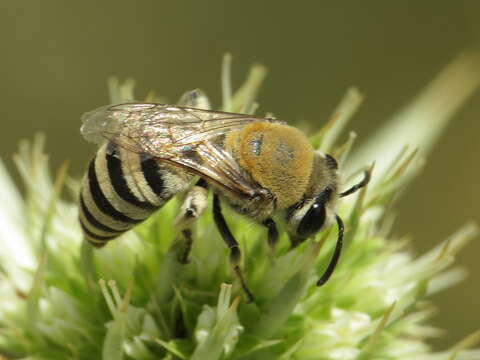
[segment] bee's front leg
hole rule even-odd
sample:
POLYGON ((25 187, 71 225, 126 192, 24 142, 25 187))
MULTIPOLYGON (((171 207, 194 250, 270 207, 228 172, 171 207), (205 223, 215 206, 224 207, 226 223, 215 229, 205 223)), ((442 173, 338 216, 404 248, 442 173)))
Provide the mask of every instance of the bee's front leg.
POLYGON ((174 221, 174 226, 180 229, 185 241, 185 246, 183 254, 179 257, 179 261, 184 264, 189 263, 188 259, 193 243, 192 227, 195 222, 204 212, 208 205, 208 184, 201 178, 187 193, 183 202, 180 208, 180 212, 179 213, 174 221))
POLYGON ((308 237, 294 236, 290 236, 291 249, 295 248, 300 245, 308 239, 308 237))

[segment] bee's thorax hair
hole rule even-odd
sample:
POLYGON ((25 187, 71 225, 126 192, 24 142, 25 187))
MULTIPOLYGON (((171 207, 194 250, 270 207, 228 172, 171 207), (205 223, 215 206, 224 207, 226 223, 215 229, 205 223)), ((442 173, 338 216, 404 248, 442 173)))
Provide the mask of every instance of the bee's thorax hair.
POLYGON ((241 130, 230 133, 226 138, 225 143, 226 147, 234 156, 242 167, 252 176, 253 180, 272 193, 276 200, 276 208, 280 210, 285 209, 299 201, 304 194, 308 186, 313 164, 313 149, 304 134, 294 127, 283 125, 260 122, 250 124, 241 130))

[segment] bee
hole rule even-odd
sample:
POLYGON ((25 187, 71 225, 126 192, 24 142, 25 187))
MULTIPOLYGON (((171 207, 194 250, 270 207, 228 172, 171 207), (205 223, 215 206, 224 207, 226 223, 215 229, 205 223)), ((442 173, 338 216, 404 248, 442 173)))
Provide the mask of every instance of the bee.
POLYGON ((297 246, 334 222, 339 226, 335 249, 327 268, 317 283, 319 287, 329 279, 338 261, 341 251, 344 228, 342 220, 335 212, 337 199, 353 193, 368 183, 370 175, 366 170, 362 181, 343 192, 338 192, 339 177, 337 161, 330 155, 315 151, 307 138, 300 130, 274 118, 209 110, 208 98, 198 89, 185 94, 178 106, 153 103, 128 103, 105 106, 85 114, 81 131, 86 139, 100 145, 82 181, 79 203, 79 220, 86 239, 95 247, 101 247, 147 218, 178 193, 186 194, 175 222, 186 240, 185 251, 179 261, 186 263, 192 246, 192 224, 208 207, 208 192, 213 191, 213 219, 222 238, 230 250, 230 259, 233 269, 249 301, 255 298, 246 283, 241 267, 241 253, 238 243, 230 230, 222 213, 222 204, 226 204, 235 211, 266 228, 268 244, 274 248, 279 236, 275 218, 285 222, 292 248, 297 246))

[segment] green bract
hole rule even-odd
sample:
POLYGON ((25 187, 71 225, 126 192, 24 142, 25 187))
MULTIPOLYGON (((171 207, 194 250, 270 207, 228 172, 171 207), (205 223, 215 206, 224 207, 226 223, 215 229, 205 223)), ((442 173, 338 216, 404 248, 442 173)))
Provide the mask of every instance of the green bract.
MULTIPOLYGON (((68 177, 65 166, 51 179, 42 135, 22 142, 15 160, 26 187, 26 194, 23 200, 0 163, 1 207, 0 246, 0 359, 185 359, 426 359, 479 359, 480 350, 465 350, 480 338, 479 331, 445 352, 432 352, 426 341, 440 332, 427 324, 433 311, 427 297, 463 279, 464 271, 452 266, 456 253, 478 232, 475 224, 467 224, 428 253, 416 258, 409 250, 405 239, 391 239, 389 232, 393 217, 387 210, 412 176, 417 174, 424 158, 453 112, 480 83, 480 74, 473 54, 462 54, 416 99, 398 114, 365 145, 352 151, 355 133, 343 140, 339 136, 362 99, 357 90, 351 89, 324 127, 311 138, 315 146, 336 156, 345 175, 345 184, 355 181, 361 168, 374 167, 372 182, 357 195, 341 201, 338 210, 346 225, 344 253, 332 278, 324 287, 316 288, 315 283, 331 256, 337 234, 335 226, 292 251, 288 251, 288 240, 283 232, 276 253, 272 254, 266 242, 265 230, 226 210, 226 217, 242 248, 247 281, 257 300, 247 305, 230 269, 227 249, 221 240, 208 211, 197 223, 191 264, 182 265, 176 260, 182 246, 171 226, 179 203, 175 198, 151 218, 100 251, 83 242, 77 218, 76 200, 78 191, 78 182, 68 177), (446 95, 445 88, 463 89, 446 95), (412 140, 406 148, 404 139, 412 140), (414 125, 415 139, 410 136, 414 125), (418 154, 415 147, 423 145, 418 154)), ((230 56, 225 56, 222 73, 223 111, 252 112, 257 108, 255 97, 265 74, 264 67, 254 66, 244 84, 236 92, 232 91, 230 81, 230 56)), ((133 81, 121 83, 112 79, 110 88, 112 103, 133 99, 133 81)))

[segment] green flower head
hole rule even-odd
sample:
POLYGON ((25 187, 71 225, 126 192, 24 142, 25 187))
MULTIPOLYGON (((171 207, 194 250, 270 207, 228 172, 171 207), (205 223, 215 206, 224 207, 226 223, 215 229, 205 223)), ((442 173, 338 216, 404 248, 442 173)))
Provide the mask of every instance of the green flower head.
MULTIPOLYGON (((37 136, 31 141, 22 141, 15 161, 26 188, 25 197, 21 196, 0 162, 1 202, 0 259, 0 359, 133 359, 140 360, 163 359, 253 359, 416 359, 421 360, 480 359, 480 350, 469 350, 480 338, 478 331, 449 349, 435 353, 428 344, 428 339, 439 335, 441 331, 427 324, 434 312, 427 297, 462 280, 465 270, 453 266, 456 253, 477 234, 477 226, 469 222, 425 255, 416 256, 410 251, 407 240, 393 238, 390 232, 393 219, 392 204, 421 168, 425 158, 453 113, 480 83, 476 54, 464 53, 453 61, 422 93, 384 125, 366 144, 352 150, 356 136, 352 131, 344 140, 341 135, 363 99, 357 89, 350 89, 324 126, 309 138, 316 149, 333 154, 342 171, 344 187, 357 182, 366 167, 372 171, 372 181, 357 193, 340 201, 337 210, 345 222, 344 252, 330 281, 320 288, 315 285, 328 264, 338 236, 333 226, 292 250, 284 230, 280 228, 280 240, 275 252, 268 246, 264 229, 225 209, 225 216, 242 249, 245 278, 256 298, 254 303, 248 304, 231 269, 228 252, 214 224, 211 211, 206 211, 196 223, 190 264, 184 265, 177 260, 184 246, 173 224, 181 202, 175 197, 149 219, 98 251, 84 241, 78 218, 79 181, 68 176, 65 164, 52 179, 48 167, 48 157, 44 151, 44 136, 37 136), (454 93, 444 89, 462 89, 454 93)), ((230 79, 231 56, 226 55, 222 70, 223 111, 253 113, 259 108, 255 98, 266 73, 262 66, 253 66, 246 80, 238 90, 233 91, 230 79)), ((134 82, 112 79, 109 84, 112 104, 134 99, 134 82)), ((162 101, 150 93, 146 101, 162 101)))

